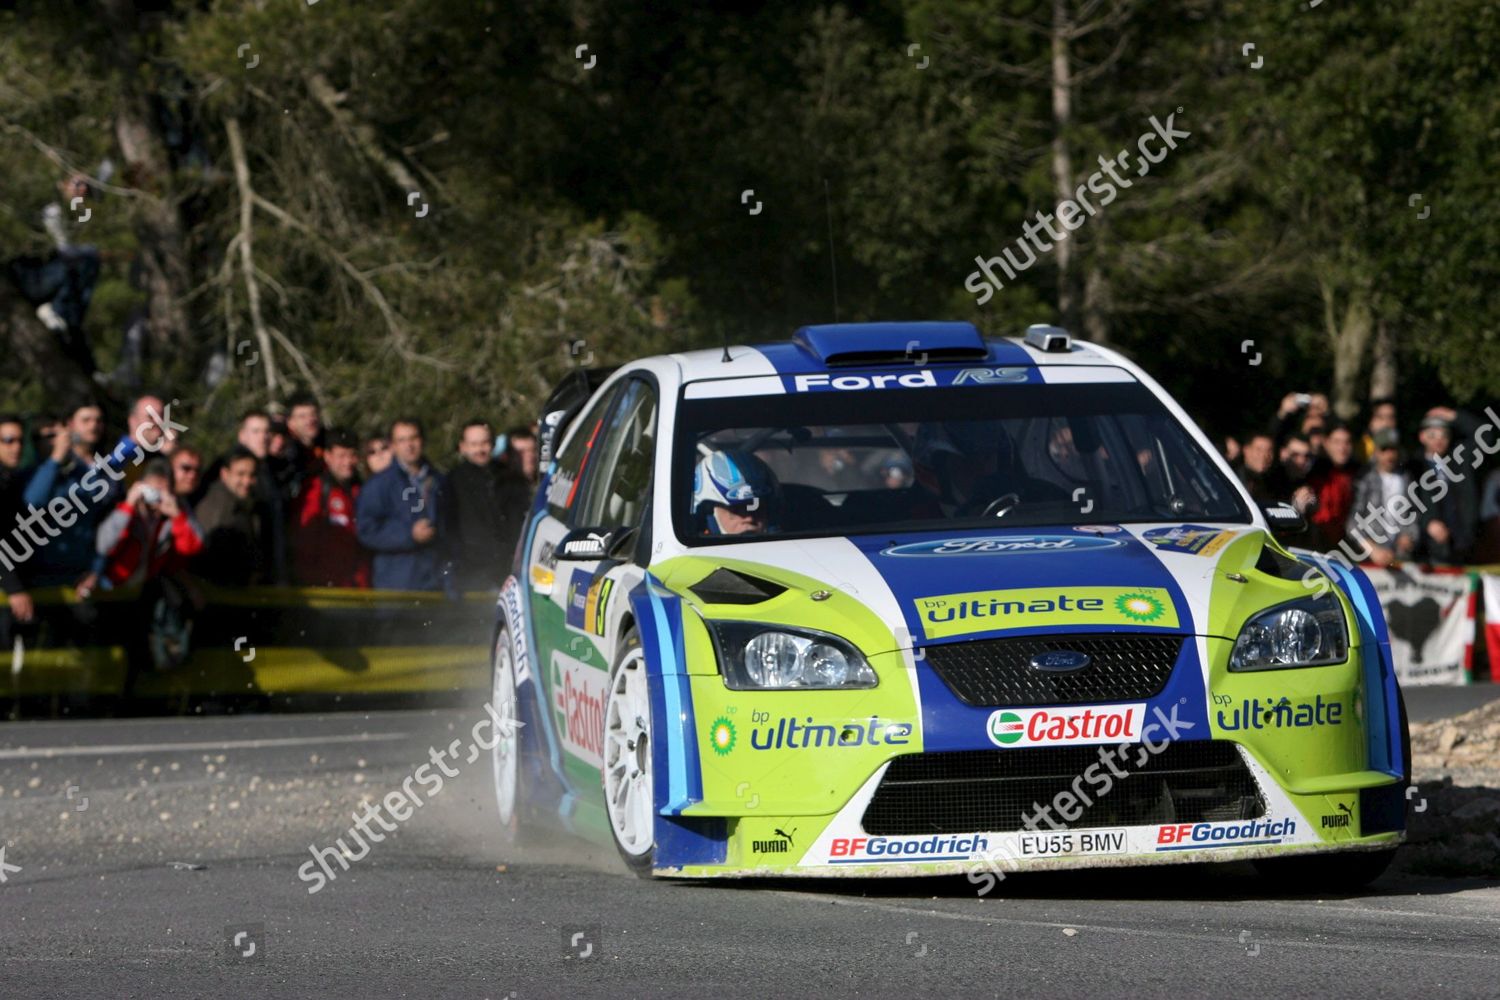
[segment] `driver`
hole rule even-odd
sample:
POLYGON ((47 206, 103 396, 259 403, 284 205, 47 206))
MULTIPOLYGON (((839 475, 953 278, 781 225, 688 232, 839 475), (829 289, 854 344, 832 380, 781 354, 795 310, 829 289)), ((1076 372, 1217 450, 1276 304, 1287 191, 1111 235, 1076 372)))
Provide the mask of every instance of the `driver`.
POLYGON ((741 450, 712 451, 700 459, 694 471, 693 512, 705 535, 734 535, 765 532, 771 525, 773 514, 780 501, 780 487, 772 470, 758 457, 741 450))

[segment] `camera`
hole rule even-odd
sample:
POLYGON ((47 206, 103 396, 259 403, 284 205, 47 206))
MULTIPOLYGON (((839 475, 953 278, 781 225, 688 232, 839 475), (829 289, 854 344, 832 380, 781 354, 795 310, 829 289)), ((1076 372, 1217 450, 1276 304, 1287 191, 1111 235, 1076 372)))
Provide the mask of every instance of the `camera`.
POLYGON ((161 492, 156 488, 152 486, 143 486, 141 493, 141 499, 145 504, 153 506, 159 504, 162 498, 161 492))

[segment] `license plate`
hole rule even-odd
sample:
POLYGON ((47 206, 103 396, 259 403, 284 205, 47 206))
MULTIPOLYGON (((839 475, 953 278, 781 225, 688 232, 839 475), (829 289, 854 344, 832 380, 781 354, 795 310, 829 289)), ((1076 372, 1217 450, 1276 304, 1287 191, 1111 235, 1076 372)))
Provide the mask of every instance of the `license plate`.
POLYGON ((1018 853, 1020 857, 1123 854, 1126 850, 1126 832, 1122 829, 1100 829, 1100 830, 1023 833, 1018 835, 1018 853))

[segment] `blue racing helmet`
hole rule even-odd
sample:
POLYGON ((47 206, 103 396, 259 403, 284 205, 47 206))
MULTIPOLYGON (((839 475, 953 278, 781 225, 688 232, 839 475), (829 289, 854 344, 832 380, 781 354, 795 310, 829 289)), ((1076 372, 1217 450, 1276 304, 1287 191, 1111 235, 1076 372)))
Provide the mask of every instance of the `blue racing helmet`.
POLYGON ((716 450, 702 457, 695 466, 692 503, 693 513, 705 521, 710 533, 719 533, 717 522, 710 514, 714 505, 743 509, 754 509, 765 504, 768 521, 779 494, 779 485, 770 467, 758 457, 741 450, 716 450))

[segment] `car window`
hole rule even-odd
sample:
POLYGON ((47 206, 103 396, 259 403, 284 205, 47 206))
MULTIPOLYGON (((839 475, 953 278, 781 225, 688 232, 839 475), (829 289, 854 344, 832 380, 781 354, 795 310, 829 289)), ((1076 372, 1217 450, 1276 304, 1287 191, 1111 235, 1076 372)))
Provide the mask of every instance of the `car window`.
POLYGON ((1248 523, 1251 517, 1231 483, 1157 397, 1139 383, 1043 384, 981 387, 838 392, 682 400, 674 459, 674 518, 680 539, 691 542, 717 530, 746 536, 854 534, 961 526, 1034 526, 1197 519, 1248 523), (752 502, 717 504, 695 489, 694 471, 718 454, 721 473, 752 502), (707 522, 712 506, 725 506, 716 525, 707 522))
POLYGON ((654 449, 657 403, 655 389, 643 379, 632 379, 626 385, 615 408, 610 414, 589 475, 584 485, 575 524, 613 528, 638 524, 649 490, 654 449))
POLYGON ((618 384, 599 396, 578 419, 576 429, 558 457, 547 491, 548 512, 551 516, 570 525, 577 523, 571 520, 569 515, 577 500, 580 485, 592 457, 596 440, 600 435, 610 408, 619 395, 624 383, 618 384))

